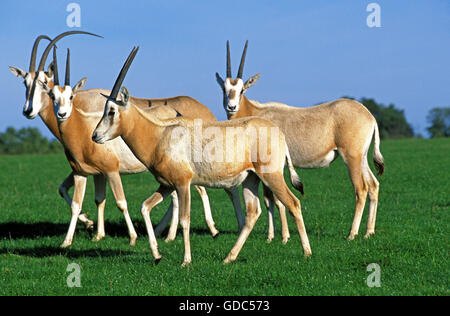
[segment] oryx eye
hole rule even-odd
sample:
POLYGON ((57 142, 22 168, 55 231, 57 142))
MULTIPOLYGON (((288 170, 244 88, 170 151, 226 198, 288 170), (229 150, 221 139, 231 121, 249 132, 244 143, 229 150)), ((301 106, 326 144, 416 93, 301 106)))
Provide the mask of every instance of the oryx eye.
POLYGON ((112 109, 111 109, 108 114, 110 116, 114 116, 115 115, 115 111, 112 109))
POLYGON ((50 91, 49 96, 52 100, 55 100, 55 97, 52 91, 51 93, 50 91))
POLYGON ((70 100, 73 100, 73 95, 71 95, 70 98, 70 100))

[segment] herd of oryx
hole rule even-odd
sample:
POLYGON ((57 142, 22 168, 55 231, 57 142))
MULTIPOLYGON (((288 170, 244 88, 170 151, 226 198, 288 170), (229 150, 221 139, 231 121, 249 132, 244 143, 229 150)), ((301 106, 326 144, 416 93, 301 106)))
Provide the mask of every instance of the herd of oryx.
POLYGON ((111 91, 99 89, 82 90, 86 82, 85 77, 72 87, 70 83, 70 53, 68 49, 64 84, 60 82, 55 44, 65 36, 76 34, 98 35, 81 31, 69 31, 61 34, 52 39, 42 34, 34 41, 29 71, 10 66, 12 74, 24 79, 27 99, 22 113, 30 119, 40 116, 46 125, 62 144, 72 171, 59 187, 59 193, 71 207, 72 216, 67 234, 62 247, 71 246, 78 219, 91 229, 94 224, 82 211, 87 176, 93 175, 95 185, 95 200, 98 210, 97 230, 94 240, 98 241, 105 237, 104 214, 107 180, 127 224, 131 245, 135 244, 137 235, 130 217, 120 175, 150 171, 161 186, 143 203, 141 211, 144 218, 151 250, 156 261, 161 259, 156 238, 171 223, 166 241, 174 240, 179 222, 183 230, 185 251, 183 265, 191 263, 190 226, 191 184, 199 193, 203 204, 206 222, 213 236, 218 234, 211 212, 206 187, 221 188, 226 191, 236 212, 240 234, 225 263, 235 261, 261 213, 258 191, 260 182, 263 183, 265 203, 269 213, 268 241, 274 238, 273 210, 275 204, 280 212, 283 244, 290 238, 286 216, 286 207, 294 219, 300 236, 304 254, 308 256, 312 254, 298 198, 288 188, 283 175, 284 168, 287 163, 292 186, 303 193, 303 185, 294 168, 313 168, 326 167, 340 155, 347 167, 356 197, 356 208, 349 239, 353 239, 357 236, 367 196, 370 202, 366 238, 374 234, 378 199, 379 183, 369 167, 367 156, 370 144, 374 138, 373 160, 379 175, 384 172, 384 162, 379 148, 380 138, 376 120, 362 104, 353 100, 341 99, 311 107, 299 108, 273 102, 263 104, 247 99, 244 93, 260 79, 258 74, 243 82, 243 72, 248 42, 246 43, 236 79, 232 77, 229 43, 227 42, 227 71, 225 80, 216 72, 216 79, 223 91, 223 101, 229 120, 220 123, 209 109, 191 97, 182 96, 159 99, 133 98, 122 84, 139 48, 133 48, 122 68, 111 91), (150 216, 151 210, 169 195, 173 197, 169 209, 159 225, 154 230, 150 216), (194 159, 191 154, 208 150, 212 157, 219 152, 225 153, 228 159, 207 159, 209 155, 200 155, 202 159, 194 159), (50 41, 43 53, 36 71, 37 50, 41 39, 50 41), (242 185, 246 216, 244 221, 238 186, 242 185), (46 59, 53 48, 53 61, 45 72, 46 59), (197 137, 205 134, 226 135, 226 137, 197 137), (68 190, 74 185, 73 197, 69 197, 68 190), (239 131, 229 139, 229 130, 239 131))

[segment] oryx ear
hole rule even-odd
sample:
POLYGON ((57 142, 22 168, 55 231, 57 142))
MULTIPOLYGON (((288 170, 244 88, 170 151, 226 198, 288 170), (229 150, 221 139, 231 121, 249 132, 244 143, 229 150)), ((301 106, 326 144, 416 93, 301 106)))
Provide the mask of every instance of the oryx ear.
POLYGON ((256 83, 259 79, 261 75, 262 74, 258 73, 247 80, 244 85, 243 90, 245 91, 256 83))
POLYGON ((14 75, 20 78, 25 78, 27 74, 28 73, 23 70, 22 69, 10 66, 9 69, 13 75, 14 75))
POLYGON ((38 79, 37 82, 38 85, 41 86, 45 93, 50 93, 51 91, 51 90, 46 82, 41 81, 43 80, 38 79))
POLYGON ((86 77, 82 79, 72 88, 72 89, 73 94, 76 94, 79 90, 83 89, 86 83, 87 79, 86 77))
POLYGON ((120 91, 122 104, 124 107, 128 107, 130 96, 129 92, 125 86, 124 85, 121 89, 121 93, 120 91))
POLYGON ((224 90, 224 81, 218 73, 216 71, 216 80, 220 87, 224 90))

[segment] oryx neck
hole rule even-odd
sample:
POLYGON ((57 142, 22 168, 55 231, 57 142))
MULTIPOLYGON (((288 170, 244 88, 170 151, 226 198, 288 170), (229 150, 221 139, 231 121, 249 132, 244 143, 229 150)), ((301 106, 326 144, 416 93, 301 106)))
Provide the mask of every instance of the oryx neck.
POLYGON ((133 104, 129 104, 130 108, 128 110, 121 113, 123 122, 121 127, 122 131, 121 135, 120 135, 136 157, 148 168, 152 168, 154 159, 154 154, 161 134, 164 127, 161 127, 151 121, 140 111, 133 104))
POLYGON ((50 97, 46 94, 45 95, 45 96, 42 100, 42 107, 40 113, 39 111, 39 116, 40 116, 44 123, 50 130, 55 137, 61 142, 61 138, 57 120, 53 110, 53 102, 50 97))
POLYGON ((238 112, 232 115, 229 115, 229 119, 234 119, 252 116, 257 116, 259 111, 259 109, 253 105, 254 104, 243 95, 241 98, 238 112))

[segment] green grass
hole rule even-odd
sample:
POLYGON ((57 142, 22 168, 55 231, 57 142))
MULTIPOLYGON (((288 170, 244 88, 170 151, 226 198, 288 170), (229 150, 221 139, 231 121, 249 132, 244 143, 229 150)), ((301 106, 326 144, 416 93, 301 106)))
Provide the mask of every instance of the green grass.
MULTIPOLYGON (((266 244, 267 214, 265 210, 235 263, 223 266, 222 261, 237 240, 237 224, 230 202, 222 190, 209 190, 214 218, 221 235, 214 241, 207 232, 199 197, 193 192, 191 245, 194 263, 188 268, 181 268, 183 256, 183 241, 180 233, 174 242, 166 244, 162 239, 158 240, 163 259, 156 267, 150 252, 140 209, 141 204, 158 186, 149 173, 122 177, 131 215, 140 236, 135 247, 129 247, 126 228, 121 213, 116 209, 110 190, 107 197, 106 222, 107 239, 99 243, 90 242, 91 235, 79 225, 73 246, 68 250, 60 249, 70 217, 70 210, 56 192, 60 183, 71 171, 64 157, 60 155, 28 156, 0 156, 0 295, 259 295, 449 295, 449 260, 450 143, 448 139, 430 140, 403 140, 382 142, 382 151, 386 161, 386 174, 379 178, 381 184, 376 235, 369 240, 359 237, 350 243, 346 238, 353 218, 354 206, 353 190, 344 165, 340 158, 328 169, 299 171, 305 185, 306 198, 301 198, 303 213, 314 255, 307 259, 303 257, 299 238, 290 219, 291 240, 286 246, 281 243, 279 215, 276 216, 276 239, 270 244, 266 244), (82 268, 81 288, 68 288, 65 282, 69 274, 66 270, 69 263, 78 263, 82 268), (366 269, 371 262, 381 266, 381 288, 369 288, 365 281, 370 274, 366 269)), ((83 209, 96 221, 92 179, 90 179, 83 209)), ((168 206, 166 202, 154 210, 152 219, 157 223, 168 206)), ((364 235, 367 216, 367 205, 359 235, 364 235)))

